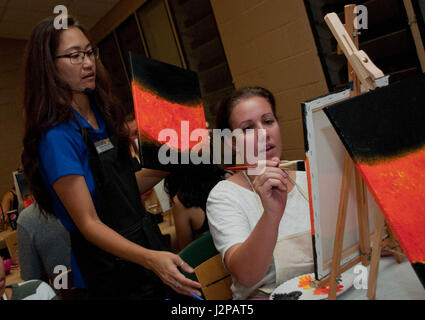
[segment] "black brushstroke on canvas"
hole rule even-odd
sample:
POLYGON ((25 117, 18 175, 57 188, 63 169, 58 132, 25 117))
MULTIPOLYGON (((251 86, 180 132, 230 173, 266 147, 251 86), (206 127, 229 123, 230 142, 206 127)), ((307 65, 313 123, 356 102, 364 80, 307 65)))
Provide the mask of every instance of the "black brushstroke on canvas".
POLYGON ((359 162, 369 162, 378 161, 384 158, 398 157, 408 153, 416 151, 425 146, 425 76, 421 75, 398 82, 324 108, 326 114, 351 156, 359 162))
POLYGON ((168 64, 144 57, 144 56, 130 52, 131 69, 132 73, 132 79, 138 82, 151 92, 170 102, 176 103, 187 106, 198 105, 201 101, 201 94, 199 86, 198 76, 195 72, 187 70, 168 64))
POLYGON ((424 288, 425 288, 425 263, 417 262, 416 263, 412 263, 412 266, 416 273, 424 288))

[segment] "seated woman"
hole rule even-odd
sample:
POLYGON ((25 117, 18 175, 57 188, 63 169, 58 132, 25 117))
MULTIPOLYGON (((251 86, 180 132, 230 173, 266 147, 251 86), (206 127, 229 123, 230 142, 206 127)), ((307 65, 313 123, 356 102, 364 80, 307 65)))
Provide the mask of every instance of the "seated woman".
POLYGON ((191 166, 172 173, 165 178, 165 191, 169 194, 172 204, 176 230, 176 237, 179 250, 181 250, 209 229, 208 222, 205 212, 206 208, 206 203, 208 195, 211 190, 219 181, 224 179, 225 171, 215 166, 202 165, 191 166))
POLYGON ((6 273, 4 265, 3 259, 0 255, 0 300, 57 300, 58 298, 54 290, 46 283, 40 280, 31 280, 23 282, 9 286, 6 286, 6 273))
MULTIPOLYGON (((276 117, 275 100, 272 94, 266 89, 257 87, 250 87, 238 90, 226 97, 219 106, 216 122, 218 129, 242 129, 245 143, 254 143, 254 151, 265 152, 266 166, 263 172, 257 176, 249 175, 244 171, 239 171, 227 180, 219 182, 210 193, 207 202, 207 214, 214 243, 223 258, 225 264, 233 279, 232 291, 234 299, 267 298, 278 285, 296 276, 314 271, 313 265, 308 202, 290 181, 295 181, 302 189, 307 190, 306 173, 292 171, 287 173, 278 167, 282 150, 280 128, 276 117), (261 128, 266 134, 266 142, 265 151, 258 147, 258 133, 261 128)), ((246 154, 242 154, 245 164, 248 164, 246 154)))
POLYGON ((45 281, 53 281, 57 275, 56 266, 63 266, 67 269, 71 268, 70 262, 71 250, 71 242, 69 234, 58 218, 50 214, 43 214, 36 204, 31 204, 20 213, 17 222, 18 250, 19 256, 21 278, 25 281, 35 279, 39 279, 45 281))

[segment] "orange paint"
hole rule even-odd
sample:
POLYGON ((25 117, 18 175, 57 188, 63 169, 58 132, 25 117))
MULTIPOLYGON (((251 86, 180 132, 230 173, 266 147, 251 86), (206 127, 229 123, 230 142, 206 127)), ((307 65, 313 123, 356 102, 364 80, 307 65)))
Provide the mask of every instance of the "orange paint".
MULTIPOLYGON (((329 294, 330 286, 328 282, 325 287, 321 288, 318 288, 314 290, 313 294, 316 295, 327 295, 329 294)), ((337 293, 342 291, 343 287, 343 285, 338 285, 337 288, 337 293)))
POLYGON ((297 279, 299 280, 298 287, 302 288, 306 290, 312 289, 312 287, 310 285, 311 280, 312 280, 310 275, 306 275, 308 276, 302 276, 297 279))
POLYGON ((305 162, 307 178, 308 187, 309 199, 310 220, 311 226, 311 233, 314 237, 315 234, 314 219, 314 214, 312 198, 313 198, 312 192, 311 179, 310 168, 309 161, 308 157, 306 157, 305 162))
POLYGON ((161 130, 166 129, 171 129, 175 131, 179 137, 178 141, 167 143, 170 147, 174 148, 180 151, 186 151, 191 149, 200 142, 198 141, 190 141, 190 134, 196 129, 206 129, 206 122, 203 107, 201 102, 192 106, 175 103, 166 100, 158 96, 137 84, 133 80, 132 85, 132 90, 137 124, 140 134, 145 136, 145 140, 152 141, 157 141, 161 130), (182 121, 189 121, 188 131, 188 135, 182 134, 182 121))
MULTIPOLYGON (((302 276, 298 278, 299 282, 298 283, 298 287, 307 290, 313 289, 310 284, 312 277, 309 275, 305 275, 307 276, 302 276)), ((324 287, 314 289, 313 294, 316 295, 329 295, 330 284, 329 282, 324 285, 324 287)), ((343 285, 338 284, 337 287, 337 292, 341 292, 344 287, 343 285)))
POLYGON ((412 263, 425 261, 425 148, 415 152, 395 159, 385 160, 375 164, 360 163, 356 165, 363 178, 377 202, 391 229, 394 233, 405 253, 408 259, 412 263))

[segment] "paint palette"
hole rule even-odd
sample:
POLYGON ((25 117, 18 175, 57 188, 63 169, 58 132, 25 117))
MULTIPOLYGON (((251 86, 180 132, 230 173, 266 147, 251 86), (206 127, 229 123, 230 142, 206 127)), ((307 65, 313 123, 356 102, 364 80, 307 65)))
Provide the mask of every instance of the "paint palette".
MULTIPOLYGON (((314 273, 304 274, 306 275, 299 276, 287 281, 275 289, 270 296, 269 300, 322 300, 328 298, 329 288, 329 283, 323 288, 315 288, 310 285, 310 281, 314 279, 314 273)), ((354 274, 350 272, 346 272, 338 277, 337 297, 352 287, 354 279, 354 274)))

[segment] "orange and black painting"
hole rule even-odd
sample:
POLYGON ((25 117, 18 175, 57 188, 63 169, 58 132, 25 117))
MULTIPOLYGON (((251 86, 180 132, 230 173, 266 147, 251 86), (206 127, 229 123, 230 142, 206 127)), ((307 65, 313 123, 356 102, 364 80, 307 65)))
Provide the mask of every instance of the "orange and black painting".
POLYGON ((132 82, 131 82, 135 113, 139 136, 139 148, 142 167, 163 170, 170 170, 173 163, 166 165, 162 164, 158 159, 160 147, 166 144, 171 151, 178 153, 179 165, 182 159, 190 159, 188 155, 194 146, 198 145, 201 139, 191 139, 191 134, 198 129, 206 130, 206 122, 197 73, 138 55, 130 52, 130 57, 132 72, 132 82), (175 131, 176 136, 166 134, 175 131), (182 154, 187 155, 182 158, 182 154))
POLYGON ((325 108, 325 112, 350 155, 354 161, 357 168, 384 215, 387 222, 400 244, 406 256, 412 265, 425 288, 425 76, 420 76, 407 79, 325 108))

